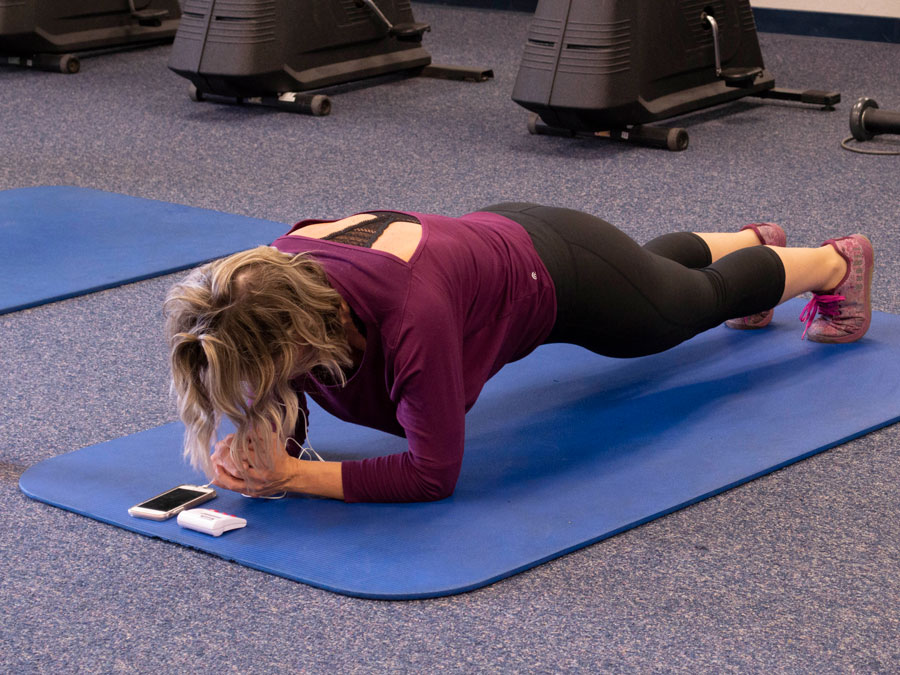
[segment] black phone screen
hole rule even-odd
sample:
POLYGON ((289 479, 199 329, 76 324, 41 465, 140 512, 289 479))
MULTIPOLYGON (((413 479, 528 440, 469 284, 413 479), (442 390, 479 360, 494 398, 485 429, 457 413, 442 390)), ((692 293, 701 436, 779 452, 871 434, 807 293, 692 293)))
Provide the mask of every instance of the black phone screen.
POLYGON ((165 512, 167 512, 190 501, 207 493, 205 492, 178 487, 154 498, 138 505, 140 507, 165 512))

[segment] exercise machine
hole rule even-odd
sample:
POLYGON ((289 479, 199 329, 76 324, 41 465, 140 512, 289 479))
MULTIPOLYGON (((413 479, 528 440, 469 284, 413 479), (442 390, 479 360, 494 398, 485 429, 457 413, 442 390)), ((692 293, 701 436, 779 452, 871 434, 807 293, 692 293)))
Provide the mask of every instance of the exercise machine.
POLYGON ((174 42, 168 67, 191 82, 191 99, 264 105, 298 113, 328 115, 332 103, 324 88, 395 73, 481 82, 494 76, 490 69, 432 65, 430 55, 422 46, 423 36, 431 27, 415 20, 408 0, 326 0, 186 0, 181 24, 174 42))
POLYGON ((181 12, 178 0, 17 0, 0 3, 0 63, 70 74, 80 71, 80 57, 171 42, 175 37, 181 12))
POLYGON ((539 0, 529 31, 512 96, 513 100, 532 112, 528 125, 530 133, 576 136, 585 135, 609 138, 677 151, 686 149, 689 141, 686 130, 648 124, 748 96, 803 102, 830 109, 841 100, 839 92, 776 89, 774 77, 764 66, 749 0, 539 0))

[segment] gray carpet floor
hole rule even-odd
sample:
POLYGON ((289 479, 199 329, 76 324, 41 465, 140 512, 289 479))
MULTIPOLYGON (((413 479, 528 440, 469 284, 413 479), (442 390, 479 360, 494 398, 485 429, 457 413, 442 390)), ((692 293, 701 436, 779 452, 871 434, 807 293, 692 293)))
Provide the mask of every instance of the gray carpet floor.
MULTIPOLYGON (((889 427, 661 519, 478 591, 438 600, 387 603, 352 599, 248 569, 189 549, 136 535, 29 500, 17 488, 24 469, 46 458, 175 420, 161 329, 161 301, 176 274, 0 317, 0 673, 191 672, 735 672, 782 673, 897 672, 900 642, 900 426, 889 427)), ((840 90, 845 101, 833 112, 784 103, 747 100, 682 118, 692 138, 688 152, 673 153, 586 140, 529 136, 525 111, 509 100, 529 19, 528 14, 417 4, 417 18, 434 24, 425 42, 437 62, 493 67, 497 79, 479 85, 420 79, 349 88, 335 96, 331 117, 311 118, 254 108, 193 103, 186 82, 166 69, 168 46, 86 60, 76 77, 0 67, 0 189, 65 183, 288 222, 307 216, 331 217, 380 206, 457 214, 504 199, 537 201, 595 212, 642 241, 671 230, 730 230, 759 219, 782 222, 793 244, 816 245, 828 237, 862 230, 876 245, 875 309, 900 313, 900 157, 865 157, 841 150, 850 106, 861 95, 873 96, 884 109, 900 109, 900 45, 761 34, 763 53, 780 86, 840 90)), ((899 149, 897 137, 885 137, 871 147, 899 149)), ((817 419, 796 419, 799 427, 817 425, 817 419)))

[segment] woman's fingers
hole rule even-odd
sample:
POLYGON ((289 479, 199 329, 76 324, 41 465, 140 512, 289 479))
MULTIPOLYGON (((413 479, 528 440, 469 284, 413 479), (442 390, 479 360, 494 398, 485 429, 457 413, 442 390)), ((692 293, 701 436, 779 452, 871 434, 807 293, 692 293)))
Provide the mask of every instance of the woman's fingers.
POLYGON ((241 475, 234 474, 221 464, 214 464, 215 473, 213 481, 214 485, 250 496, 263 496, 283 491, 278 476, 273 472, 263 469, 250 468, 241 475))
POLYGON ((233 434, 228 434, 222 439, 216 443, 214 447, 217 451, 221 448, 226 450, 230 449, 232 443, 235 435, 233 434))
POLYGON ((231 451, 231 446, 234 435, 230 434, 214 445, 214 449, 211 458, 214 462, 230 455, 231 451))
POLYGON ((214 468, 217 473, 225 473, 233 479, 240 479, 239 473, 234 463, 230 447, 224 441, 216 444, 215 449, 211 457, 211 462, 214 468))
POLYGON ((215 468, 215 472, 213 480, 213 484, 222 488, 238 492, 245 491, 244 481, 230 474, 217 465, 215 468))
POLYGON ((268 442, 277 440, 273 437, 263 436, 250 437, 236 459, 232 447, 234 434, 230 434, 215 444, 211 459, 214 471, 213 485, 250 495, 259 496, 283 491, 284 475, 284 462, 278 461, 288 457, 286 451, 283 458, 276 455, 273 466, 267 468, 267 464, 259 455, 265 455, 268 442))

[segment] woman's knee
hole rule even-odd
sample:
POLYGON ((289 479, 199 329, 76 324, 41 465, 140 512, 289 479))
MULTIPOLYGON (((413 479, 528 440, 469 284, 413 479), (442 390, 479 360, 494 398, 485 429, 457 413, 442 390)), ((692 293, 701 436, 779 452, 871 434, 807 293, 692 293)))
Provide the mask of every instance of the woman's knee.
POLYGON ((662 235, 646 243, 643 247, 646 250, 690 268, 695 269, 706 267, 712 263, 712 257, 709 247, 702 238, 692 232, 677 232, 662 235))

